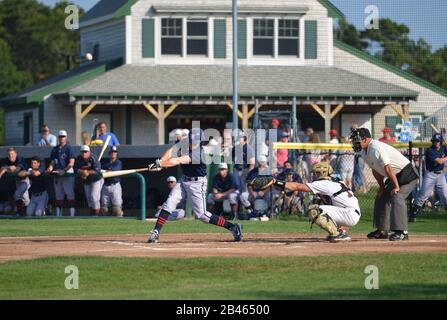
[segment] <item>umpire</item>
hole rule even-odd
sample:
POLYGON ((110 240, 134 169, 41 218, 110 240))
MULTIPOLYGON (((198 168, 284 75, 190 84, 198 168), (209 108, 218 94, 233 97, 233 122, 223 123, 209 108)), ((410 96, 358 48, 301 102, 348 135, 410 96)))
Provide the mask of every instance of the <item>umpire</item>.
POLYGON ((352 131, 350 138, 355 152, 361 152, 361 156, 371 168, 379 187, 374 206, 374 226, 378 229, 366 235, 370 239, 387 239, 394 241, 408 240, 408 221, 406 201, 407 198, 417 185, 419 177, 411 162, 397 150, 388 144, 372 139, 370 131, 365 128, 359 128, 352 131))
POLYGON ((421 188, 415 198, 415 202, 410 215, 410 222, 416 222, 416 217, 421 211, 424 203, 431 195, 435 186, 439 195, 442 195, 442 200, 444 204, 447 204, 447 183, 443 171, 445 164, 447 161, 447 147, 442 145, 443 141, 443 138, 441 134, 434 134, 431 140, 432 146, 425 152, 426 164, 426 170, 421 188))

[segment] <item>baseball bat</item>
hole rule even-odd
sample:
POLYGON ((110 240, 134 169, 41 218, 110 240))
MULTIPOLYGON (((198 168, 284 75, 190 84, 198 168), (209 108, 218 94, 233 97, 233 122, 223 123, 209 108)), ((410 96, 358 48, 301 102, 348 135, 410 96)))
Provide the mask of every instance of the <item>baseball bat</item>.
POLYGON ((110 142, 111 138, 110 134, 106 139, 106 140, 102 148, 101 152, 99 156, 98 161, 102 161, 101 160, 110 142))
POLYGON ((436 127, 434 124, 430 124, 432 128, 436 133, 440 133, 440 132, 436 127))
POLYGON ((109 178, 122 176, 131 174, 136 173, 149 171, 149 169, 147 168, 144 168, 140 169, 135 169, 127 170, 113 171, 105 172, 102 174, 103 178, 109 178))

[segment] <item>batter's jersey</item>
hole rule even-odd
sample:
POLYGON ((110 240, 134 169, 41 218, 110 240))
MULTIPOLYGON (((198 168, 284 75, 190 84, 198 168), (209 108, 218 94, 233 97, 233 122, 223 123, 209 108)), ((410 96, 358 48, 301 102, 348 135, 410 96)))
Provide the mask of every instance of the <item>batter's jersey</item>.
POLYGON ((50 156, 52 162, 54 162, 54 168, 57 170, 61 170, 65 169, 68 165, 70 159, 75 159, 75 156, 73 148, 68 144, 67 144, 62 147, 61 146, 57 146, 53 148, 50 156))
POLYGON ((395 175, 396 175, 401 171, 411 162, 395 148, 385 143, 376 140, 372 140, 368 147, 367 151, 362 150, 362 156, 366 163, 374 170, 384 177, 388 177, 385 170, 385 165, 390 165, 395 175))
POLYGON ((330 180, 323 180, 318 180, 311 183, 306 184, 311 190, 314 194, 319 195, 325 196, 329 198, 334 206, 345 208, 352 208, 356 210, 360 211, 358 200, 353 193, 353 192, 346 187, 347 191, 339 193, 343 188, 341 182, 337 182, 330 180))
POLYGON ((426 169, 429 171, 442 171, 444 168, 444 164, 439 164, 434 161, 439 158, 443 158, 447 156, 447 147, 445 146, 440 146, 442 147, 438 150, 433 146, 428 149, 427 150, 425 154, 426 156, 426 169))
POLYGON ((253 158, 254 156, 254 152, 252 147, 246 143, 242 145, 239 144, 235 146, 232 150, 232 158, 234 162, 234 167, 235 169, 240 171, 249 167, 249 160, 253 158))
MULTIPOLYGON (((193 178, 198 177, 207 177, 207 169, 204 149, 202 145, 194 149, 184 146, 178 150, 178 157, 187 156, 191 157, 191 163, 187 164, 181 164, 182 171, 185 176, 193 178)), ((185 144, 189 144, 188 138, 181 141, 178 145, 185 143, 185 144)))

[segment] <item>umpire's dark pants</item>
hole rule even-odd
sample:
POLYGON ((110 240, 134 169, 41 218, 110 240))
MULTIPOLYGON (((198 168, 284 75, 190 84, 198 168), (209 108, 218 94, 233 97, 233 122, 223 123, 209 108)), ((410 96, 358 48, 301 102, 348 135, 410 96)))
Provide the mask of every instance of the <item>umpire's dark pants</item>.
POLYGON ((394 195, 390 195, 394 185, 388 181, 385 186, 385 190, 381 196, 377 196, 375 200, 374 213, 374 227, 380 230, 387 231, 404 231, 408 230, 408 218, 406 200, 410 194, 416 187, 418 183, 418 179, 416 179, 407 184, 400 186, 400 191, 394 195))

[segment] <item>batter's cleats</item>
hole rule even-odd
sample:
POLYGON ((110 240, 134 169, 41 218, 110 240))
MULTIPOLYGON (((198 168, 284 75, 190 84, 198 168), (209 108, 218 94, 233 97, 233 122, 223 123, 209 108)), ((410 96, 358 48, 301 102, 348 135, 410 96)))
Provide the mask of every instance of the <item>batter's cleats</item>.
POLYGON ((159 232, 156 230, 152 230, 154 231, 151 231, 149 238, 147 242, 148 243, 154 244, 159 243, 159 232))
POLYGON ((396 231, 389 236, 389 240, 392 241, 398 241, 409 240, 408 232, 396 231))
POLYGON ((351 241, 351 239, 348 234, 344 231, 340 231, 340 233, 338 235, 334 236, 328 236, 327 240, 330 242, 334 243, 347 241, 351 241))
POLYGON ((243 236, 242 231, 242 225, 240 224, 236 224, 232 227, 231 231, 233 235, 235 243, 236 242, 238 242, 242 241, 243 236))
POLYGON ((376 230, 368 234, 367 237, 369 239, 388 239, 388 233, 385 231, 380 230, 376 230))

